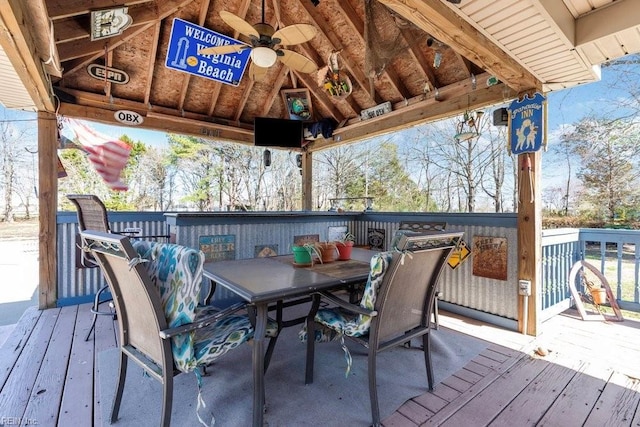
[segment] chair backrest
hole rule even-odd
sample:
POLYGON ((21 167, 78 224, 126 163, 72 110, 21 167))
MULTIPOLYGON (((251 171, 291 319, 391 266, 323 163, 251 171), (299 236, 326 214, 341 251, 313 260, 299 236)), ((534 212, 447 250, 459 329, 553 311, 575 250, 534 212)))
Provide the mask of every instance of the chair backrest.
POLYGON ((89 194, 72 194, 66 196, 75 206, 77 210, 79 230, 81 231, 88 230, 95 230, 109 233, 111 231, 107 215, 107 211, 105 206, 103 203, 97 196, 89 194))
POLYGON ((406 234, 401 236, 395 250, 387 253, 390 258, 376 297, 374 307, 378 314, 372 321, 369 337, 370 343, 374 348, 379 348, 405 335, 407 331, 423 328, 429 328, 431 313, 436 293, 438 280, 450 254, 457 247, 464 232, 441 233, 406 234))
POLYGON ((171 347, 169 341, 160 338, 159 332, 168 326, 163 310, 160 294, 153 283, 142 260, 126 236, 112 234, 90 230, 81 232, 81 236, 85 250, 89 249, 99 265, 110 288, 116 308, 120 334, 120 345, 145 365, 143 358, 139 358, 139 353, 168 370, 172 365, 171 347))
POLYGON ((401 221, 399 226, 399 230, 407 230, 416 232, 435 231, 445 231, 448 222, 443 222, 437 221, 433 222, 429 221, 426 222, 422 221, 401 221))
MULTIPOLYGON (((134 248, 139 256, 146 261, 144 265, 155 288, 159 291, 164 314, 170 328, 193 322, 196 316, 196 310, 201 289, 205 256, 201 251, 181 245, 151 241, 138 240, 133 243, 134 248)), ((176 335, 171 340, 172 350, 175 367, 183 372, 189 372, 195 368, 194 343, 194 332, 176 335)))

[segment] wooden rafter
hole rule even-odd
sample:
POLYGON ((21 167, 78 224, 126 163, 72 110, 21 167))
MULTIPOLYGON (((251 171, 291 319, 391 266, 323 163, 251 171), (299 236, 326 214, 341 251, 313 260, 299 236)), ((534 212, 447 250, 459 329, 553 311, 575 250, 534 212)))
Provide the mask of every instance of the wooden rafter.
MULTIPOLYGON (((180 93, 178 101, 178 109, 183 110, 186 97, 190 81, 191 81, 191 74, 184 74, 180 93)), ((210 4, 210 0, 202 0, 199 13, 198 20, 198 25, 203 26, 207 16, 208 9, 210 4)))
MULTIPOLYGON (((154 22, 159 22, 177 11, 181 8, 193 1, 194 0, 167 0, 159 3, 158 7, 157 20, 154 22)), ((76 57, 77 59, 72 61, 68 61, 64 63, 65 73, 69 74, 87 65, 102 55, 100 53, 94 54, 96 53, 82 57, 76 57)), ((125 39, 121 39, 117 42, 111 41, 115 38, 110 38, 109 48, 114 49, 125 42, 150 28, 154 23, 148 23, 138 28, 125 39)), ((82 3, 81 0, 76 0, 77 3, 82 3)))
MULTIPOLYGON (((155 66, 155 60, 157 53, 158 43, 154 43, 151 49, 149 57, 149 63, 147 69, 147 84, 145 89, 144 100, 144 104, 149 104, 150 100, 151 92, 153 85, 153 78, 155 66)), ((161 27, 161 23, 157 22, 155 25, 153 40, 158 40, 159 38, 161 27)))
POLYGON ((518 92, 539 88, 540 82, 528 71, 472 26, 440 1, 404 0, 378 0, 383 4, 390 8, 422 29, 494 75, 518 92))
MULTIPOLYGON (((214 114, 215 108, 219 98, 222 87, 222 83, 217 82, 214 86, 211 94, 211 98, 209 104, 208 115, 211 116, 214 114)), ((239 17, 245 19, 247 13, 251 2, 251 0, 242 0, 235 14, 239 17)), ((234 30, 232 38, 238 39, 239 33, 234 30)))
POLYGON ((335 106, 329 98, 325 91, 318 88, 314 80, 310 75, 302 73, 297 72, 292 69, 292 73, 296 75, 299 80, 303 82, 308 89, 319 102, 330 112, 332 116, 338 123, 345 119, 343 115, 335 106))
MULTIPOLYGON (((303 1, 301 3, 307 12, 308 16, 312 23, 314 25, 320 29, 322 33, 330 43, 333 51, 342 51, 344 47, 332 29, 329 28, 325 21, 314 8, 310 1, 303 1)), ((363 70, 350 61, 348 57, 343 57, 343 64, 352 77, 355 83, 364 90, 364 91, 374 103, 381 103, 382 99, 378 93, 374 91, 372 94, 369 90, 369 85, 363 70)))
POLYGON ((114 5, 121 6, 131 6, 143 3, 156 3, 155 1, 149 0, 132 0, 120 2, 115 2, 112 0, 92 0, 90 3, 85 0, 49 0, 47 3, 49 15, 52 20, 67 18, 79 15, 83 15, 88 13, 92 10, 106 9, 114 7, 114 5))
MULTIPOLYGON (((62 43, 77 40, 90 38, 90 24, 87 19, 81 19, 75 18, 62 19, 54 21, 54 32, 57 43, 62 43)), ((159 20, 158 10, 154 7, 153 8, 145 7, 137 7, 129 10, 129 14, 132 18, 132 22, 129 28, 131 28, 159 20)))
MULTIPOLYGON (((366 50, 366 46, 364 36, 365 31, 364 28, 364 22, 348 2, 342 2, 336 2, 337 7, 342 11, 346 18, 346 20, 352 27, 366 50)), ((398 93, 400 97, 406 99, 412 96, 396 72, 389 67, 385 67, 383 74, 398 93)))
POLYGON ((259 111, 258 116, 265 117, 270 110, 274 102, 279 96, 280 92, 289 72, 289 67, 281 67, 276 78, 273 83, 271 90, 266 98, 259 111))

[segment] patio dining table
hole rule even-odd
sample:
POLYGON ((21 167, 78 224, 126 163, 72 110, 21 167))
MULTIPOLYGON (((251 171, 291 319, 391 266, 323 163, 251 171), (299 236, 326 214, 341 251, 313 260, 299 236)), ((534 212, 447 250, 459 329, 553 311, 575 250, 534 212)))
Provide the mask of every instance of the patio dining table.
POLYGON ((310 295, 317 291, 337 289, 365 281, 368 277, 370 260, 375 251, 354 247, 351 260, 320 264, 304 267, 294 266, 292 255, 248 259, 207 262, 204 266, 204 276, 231 291, 252 305, 255 309, 256 320, 252 352, 253 386, 253 425, 259 427, 263 426, 263 409, 265 401, 264 388, 264 347, 266 326, 270 304, 310 295))

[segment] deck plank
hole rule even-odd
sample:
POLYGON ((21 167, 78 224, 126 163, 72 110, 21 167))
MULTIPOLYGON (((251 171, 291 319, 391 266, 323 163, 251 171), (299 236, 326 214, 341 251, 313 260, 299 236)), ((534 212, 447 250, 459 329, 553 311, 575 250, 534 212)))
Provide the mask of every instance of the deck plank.
POLYGON ((14 366, 24 349, 30 336, 34 329, 42 312, 34 307, 27 309, 5 342, 0 348, 0 390, 2 390, 14 366))
POLYGON ((528 357, 523 357, 510 369, 496 378, 491 376, 471 387, 463 397, 463 401, 455 402, 455 407, 451 412, 442 411, 427 421, 427 425, 439 425, 456 427, 467 425, 486 425, 519 393, 538 375, 548 366, 548 362, 528 357))
POLYGON ((42 312, 32 332, 28 337, 23 349, 0 393, 0 407, 3 411, 2 416, 14 419, 22 419, 40 367, 55 325, 60 309, 50 309, 42 312))
POLYGON ((582 425, 587 418, 608 380, 611 376, 612 370, 608 368, 604 368, 599 364, 588 363, 581 372, 572 379, 563 392, 563 398, 555 401, 547 411, 538 424, 541 427, 545 426, 570 425, 582 425))
POLYGON ((58 421, 58 426, 83 425, 91 425, 93 417, 93 380, 94 358, 94 344, 92 338, 88 341, 84 340, 90 324, 92 316, 89 303, 79 306, 74 329, 70 358, 65 380, 65 388, 63 392, 58 421))
POLYGON ((569 367, 556 363, 548 363, 540 374, 523 390, 505 407, 501 411, 498 416, 489 424, 493 427, 530 426, 535 426, 549 408, 563 392, 570 380, 574 378, 583 366, 581 361, 569 361, 569 367))
MULTIPOLYGON (((94 388, 93 392, 94 398, 94 407, 93 418, 95 426, 103 425, 102 414, 100 407, 101 398, 100 393, 100 385, 99 381, 100 375, 99 370, 98 357, 101 352, 117 346, 115 335, 114 321, 111 316, 103 315, 99 315, 97 318, 93 341, 94 343, 94 388)), ((117 376, 117 371, 112 374, 117 376)), ((102 307, 107 306, 104 303, 102 307)))
POLYGON ((626 376, 617 372, 614 372, 604 389, 594 408, 583 426, 587 427, 616 426, 631 426, 631 422, 638 408, 640 400, 640 380, 626 376))
POLYGON ((77 306, 68 306, 62 308, 55 323, 54 329, 49 342, 24 414, 24 418, 37 421, 41 425, 55 425, 58 417, 60 401, 63 391, 65 375, 68 364, 73 332, 77 313, 77 306))

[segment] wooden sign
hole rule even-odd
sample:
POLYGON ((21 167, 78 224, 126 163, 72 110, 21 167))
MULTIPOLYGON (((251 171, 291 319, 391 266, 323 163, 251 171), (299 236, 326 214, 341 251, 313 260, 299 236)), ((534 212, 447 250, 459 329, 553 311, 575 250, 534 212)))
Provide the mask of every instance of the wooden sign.
POLYGON ((512 154, 516 155, 529 152, 535 152, 541 149, 545 135, 544 126, 544 110, 546 107, 546 99, 541 93, 536 93, 533 97, 529 98, 526 94, 522 100, 516 100, 511 103, 508 108, 509 114, 509 139, 512 154))
POLYGON ((89 64, 87 67, 87 71, 90 76, 94 78, 112 83, 119 84, 125 84, 129 82, 129 77, 127 73, 121 70, 116 69, 97 64, 89 64))

